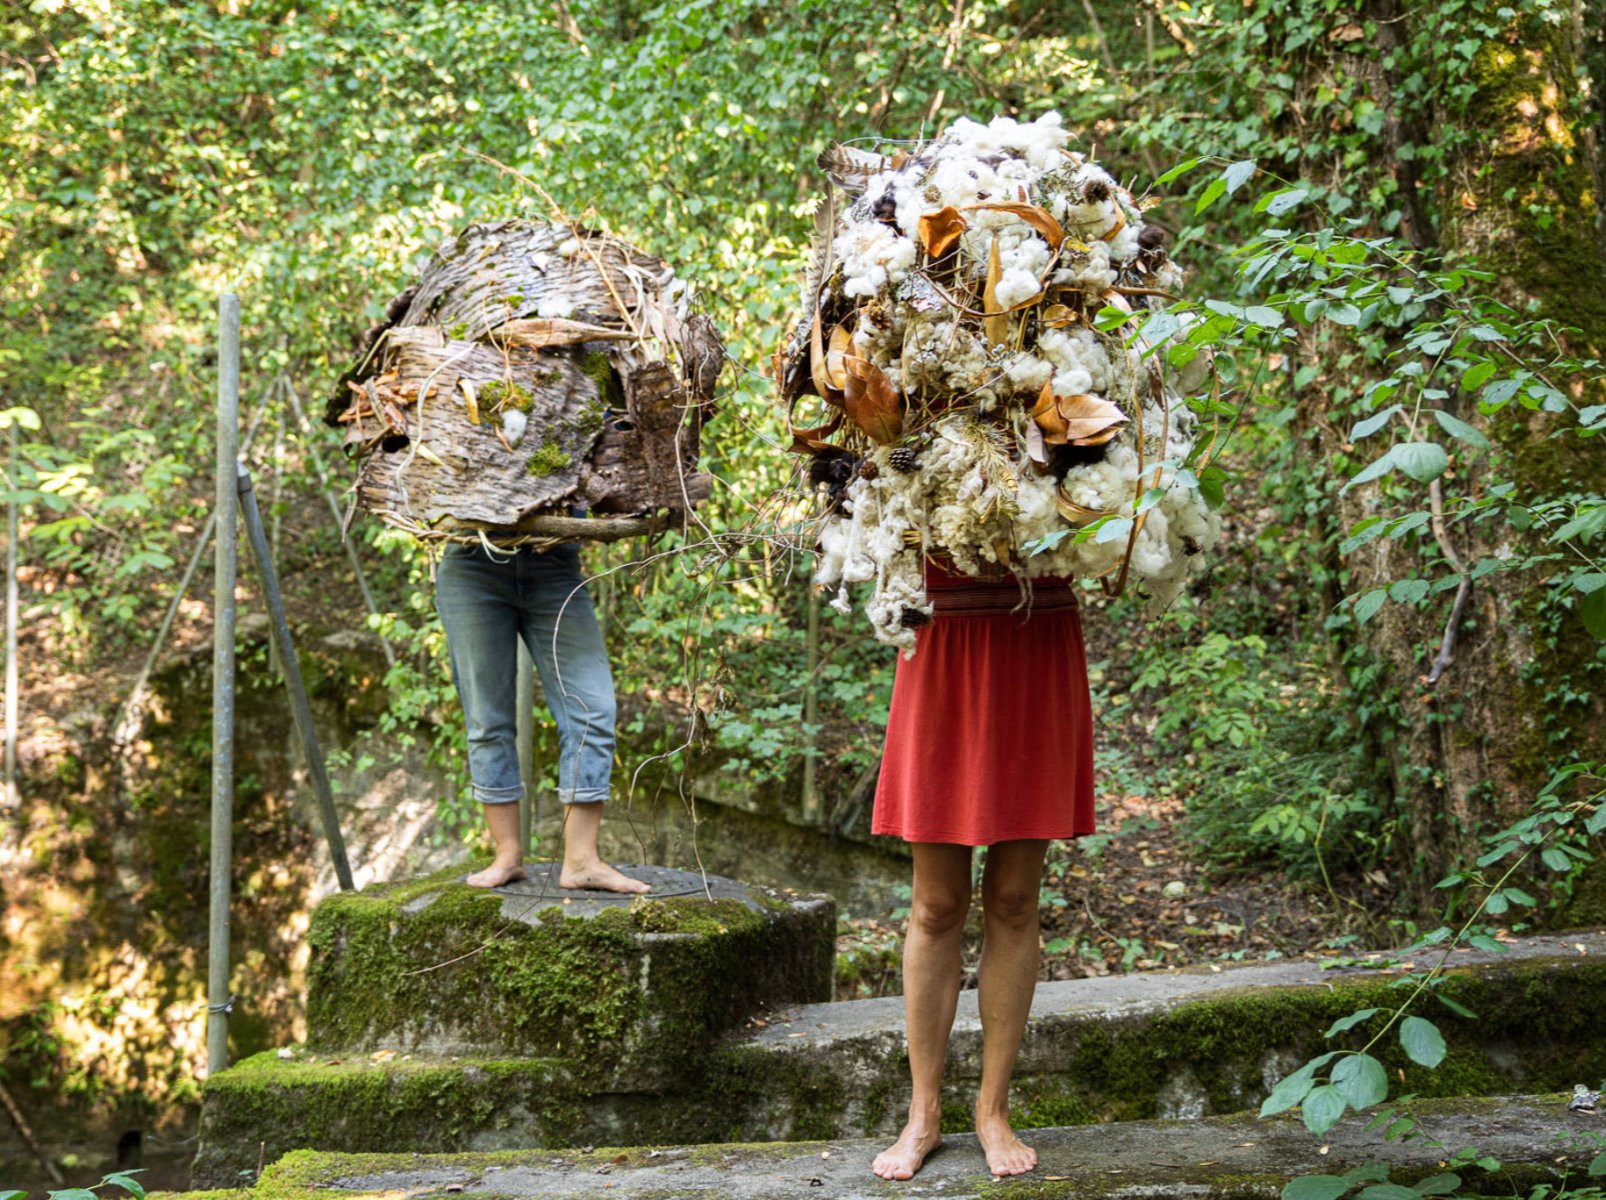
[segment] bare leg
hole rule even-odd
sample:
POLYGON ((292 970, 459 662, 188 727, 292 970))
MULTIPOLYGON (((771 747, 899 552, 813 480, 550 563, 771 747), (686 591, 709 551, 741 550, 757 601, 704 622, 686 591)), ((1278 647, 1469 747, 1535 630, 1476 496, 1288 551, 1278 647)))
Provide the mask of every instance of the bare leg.
POLYGON ((525 877, 519 833, 518 803, 482 804, 495 849, 493 863, 485 869, 467 877, 466 882, 475 887, 493 888, 525 877))
POLYGON ((1039 966, 1039 894, 1047 841, 1023 840, 995 844, 988 852, 982 883, 985 929, 978 998, 983 1031, 983 1065, 975 1112, 975 1128, 992 1174, 999 1176, 1019 1175, 1036 1167, 1037 1153, 1018 1139, 1010 1124, 1009 1085, 1029 1013, 1039 966))
POLYGON ((565 888, 603 890, 631 894, 647 893, 651 886, 627 876, 603 860, 597 850, 603 803, 570 803, 564 807, 564 856, 559 885, 565 888))
POLYGON ((913 1087, 908 1119, 896 1143, 876 1157, 872 1171, 881 1178, 900 1180, 912 1178, 930 1153, 941 1144, 941 1083, 946 1052, 960 989, 962 936, 971 898, 971 852, 969 846, 917 843, 911 845, 914 859, 913 894, 904 948, 903 967, 908 1048, 913 1087))

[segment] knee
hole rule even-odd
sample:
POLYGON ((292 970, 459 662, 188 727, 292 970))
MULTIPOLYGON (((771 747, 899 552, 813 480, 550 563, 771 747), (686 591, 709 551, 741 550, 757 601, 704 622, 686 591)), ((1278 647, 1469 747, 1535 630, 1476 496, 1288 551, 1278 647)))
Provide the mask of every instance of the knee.
POLYGON ((940 937, 951 934, 962 928, 968 915, 971 897, 968 891, 930 891, 916 894, 911 902, 910 925, 928 936, 940 937))
POLYGON ((983 895, 984 918, 987 923, 1013 930, 1024 930, 1032 927, 1037 923, 1039 911, 1039 896, 1036 888, 1005 884, 986 888, 983 895))

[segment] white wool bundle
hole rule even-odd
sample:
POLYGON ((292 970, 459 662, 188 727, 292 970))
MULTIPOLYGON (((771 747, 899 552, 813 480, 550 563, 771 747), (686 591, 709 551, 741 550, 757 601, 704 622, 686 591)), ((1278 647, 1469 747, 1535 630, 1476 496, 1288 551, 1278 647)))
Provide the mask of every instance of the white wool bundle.
POLYGON ((1166 367, 1166 351, 1186 342, 1190 322, 1181 320, 1155 346, 1133 333, 1181 287, 1183 273, 1145 233, 1140 206, 1101 166, 1072 151, 1057 113, 1033 121, 957 119, 935 140, 888 157, 845 147, 821 160, 851 195, 836 213, 805 320, 783 363, 783 391, 789 400, 811 390, 848 412, 846 449, 805 441, 810 452, 852 457, 855 474, 821 528, 817 582, 837 589, 832 604, 846 612, 851 582, 873 586, 865 608, 879 639, 908 649, 929 607, 921 581, 925 553, 940 552, 971 574, 1001 564, 1024 576, 1130 577, 1159 602, 1169 602, 1219 536, 1219 523, 1192 482, 1198 420, 1186 402, 1206 389, 1212 367, 1208 352, 1166 367), (854 362, 855 380, 878 380, 880 417, 862 418, 845 368, 854 362), (1095 328, 1093 315, 1110 305, 1134 316, 1116 330, 1095 328), (897 398, 895 421, 884 410, 888 394, 897 398))

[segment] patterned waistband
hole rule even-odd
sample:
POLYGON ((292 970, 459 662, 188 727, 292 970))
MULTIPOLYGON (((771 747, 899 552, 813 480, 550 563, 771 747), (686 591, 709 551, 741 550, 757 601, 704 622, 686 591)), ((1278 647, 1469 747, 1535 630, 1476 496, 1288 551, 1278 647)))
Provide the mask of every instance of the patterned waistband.
POLYGON ((1025 588, 1013 580, 999 582, 978 580, 928 589, 927 595, 936 617, 961 616, 1014 616, 1023 619, 1036 615, 1076 612, 1079 607, 1074 588, 1068 584, 1059 582, 1025 588))

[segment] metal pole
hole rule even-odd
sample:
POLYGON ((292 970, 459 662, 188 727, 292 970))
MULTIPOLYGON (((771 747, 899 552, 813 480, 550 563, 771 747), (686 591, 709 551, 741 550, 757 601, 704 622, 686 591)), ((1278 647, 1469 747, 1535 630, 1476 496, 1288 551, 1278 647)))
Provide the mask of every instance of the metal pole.
POLYGON ((237 489, 249 541, 257 564, 270 616, 270 626, 289 696, 294 722, 302 742, 318 803, 321 821, 341 889, 349 892, 355 888, 321 748, 313 721, 311 709, 291 637, 279 584, 261 519, 249 470, 243 464, 237 464, 237 489))
POLYGON ((16 779, 16 749, 18 722, 19 672, 17 657, 19 588, 18 583, 18 550, 19 524, 17 496, 18 483, 16 471, 17 447, 16 425, 14 421, 8 427, 8 454, 7 477, 11 495, 8 505, 6 612, 5 637, 6 641, 4 778, 5 802, 7 807, 14 807, 19 801, 16 779))
MULTIPOLYGON (((283 454, 283 425, 281 421, 276 428, 272 453, 272 486, 270 500, 270 526, 268 563, 276 563, 279 556, 281 527, 282 464, 283 454)), ((277 641, 270 640, 269 673, 282 673, 282 662, 277 641)))
POLYGON ((534 757, 534 665, 526 645, 521 637, 517 648, 516 727, 516 745, 522 788, 522 795, 519 806, 521 852, 527 856, 531 852, 535 821, 538 815, 534 807, 535 780, 533 771, 534 757))
POLYGON ((237 295, 224 292, 219 302, 219 360, 215 497, 215 555, 213 709, 207 1048, 209 1075, 214 1075, 228 1066, 228 1014, 233 1010, 230 988, 230 910, 234 769, 233 750, 237 544, 236 481, 240 356, 240 303, 237 295))
MULTIPOLYGON (((819 589, 809 585, 807 595, 807 620, 805 650, 806 656, 806 674, 804 686, 804 724, 812 731, 817 721, 821 605, 819 589)), ((817 758, 813 753, 803 759, 802 812, 805 823, 815 825, 819 823, 822 815, 817 783, 817 758)), ((815 743, 819 741, 817 733, 811 732, 810 737, 815 743)))
MULTIPOLYGON (((292 382, 286 375, 283 380, 284 390, 290 401, 307 444, 316 475, 337 528, 344 526, 339 504, 331 487, 307 417, 292 382)), ((342 543, 353 569, 358 586, 368 611, 377 618, 380 610, 371 591, 354 541, 342 535, 342 543)), ((395 668, 397 660, 388 638, 381 634, 381 647, 388 667, 395 668)))

